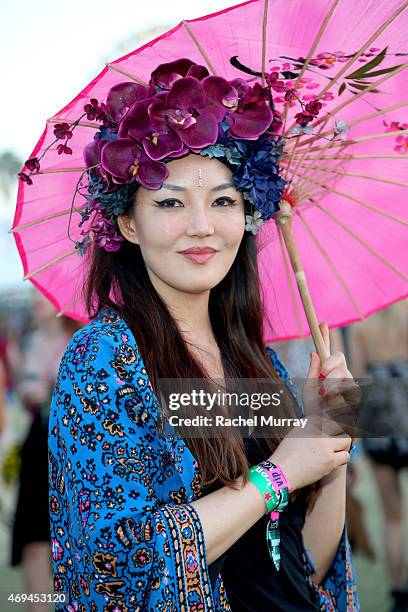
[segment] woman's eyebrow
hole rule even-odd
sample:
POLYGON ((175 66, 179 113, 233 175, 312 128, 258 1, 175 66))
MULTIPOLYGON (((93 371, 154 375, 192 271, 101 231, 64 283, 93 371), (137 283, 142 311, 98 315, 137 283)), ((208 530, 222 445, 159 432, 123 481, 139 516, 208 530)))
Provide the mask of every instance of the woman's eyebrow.
MULTIPOLYGON (((167 189, 173 191, 183 191, 181 192, 187 191, 187 189, 183 187, 176 185, 166 183, 162 183, 162 188, 167 189)), ((234 184, 230 182, 213 187, 210 191, 213 192, 222 191, 222 190, 230 188, 235 188, 234 184)))

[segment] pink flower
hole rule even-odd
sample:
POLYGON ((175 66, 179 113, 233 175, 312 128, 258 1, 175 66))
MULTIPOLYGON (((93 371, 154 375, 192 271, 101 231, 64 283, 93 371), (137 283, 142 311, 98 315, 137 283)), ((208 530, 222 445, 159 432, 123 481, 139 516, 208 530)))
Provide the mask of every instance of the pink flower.
POLYGON ((394 148, 395 151, 400 154, 407 154, 408 152, 408 136, 406 135, 401 135, 396 137, 395 141, 398 143, 394 148))

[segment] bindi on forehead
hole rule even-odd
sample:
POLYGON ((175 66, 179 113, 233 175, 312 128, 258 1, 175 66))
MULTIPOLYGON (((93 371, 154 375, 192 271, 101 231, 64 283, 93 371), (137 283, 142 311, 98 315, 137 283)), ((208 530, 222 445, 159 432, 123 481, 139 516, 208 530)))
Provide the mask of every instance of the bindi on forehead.
POLYGON ((202 172, 202 168, 200 166, 198 169, 198 176, 197 183, 197 187, 202 188, 204 187, 202 172))

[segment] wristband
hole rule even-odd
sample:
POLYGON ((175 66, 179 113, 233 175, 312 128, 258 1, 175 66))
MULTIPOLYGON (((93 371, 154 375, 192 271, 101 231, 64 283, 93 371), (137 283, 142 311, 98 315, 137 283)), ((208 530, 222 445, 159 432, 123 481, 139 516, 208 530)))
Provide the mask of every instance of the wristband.
POLYGON ((266 538, 269 554, 277 571, 280 569, 280 537, 279 520, 280 514, 287 506, 289 499, 289 493, 291 487, 285 475, 280 467, 268 460, 260 462, 259 466, 264 469, 275 491, 278 495, 278 503, 274 510, 270 512, 270 519, 267 524, 266 531, 266 538))
POLYGON ((260 465, 264 466, 271 474, 272 481, 278 489, 285 487, 291 492, 292 488, 285 475, 282 469, 279 465, 275 464, 269 460, 265 460, 260 462, 259 466, 260 465))
POLYGON ((267 512, 271 512, 278 506, 279 502, 279 498, 275 491, 269 478, 266 472, 262 467, 258 466, 254 466, 249 469, 248 475, 248 479, 257 487, 260 492, 262 496, 266 506, 267 512))

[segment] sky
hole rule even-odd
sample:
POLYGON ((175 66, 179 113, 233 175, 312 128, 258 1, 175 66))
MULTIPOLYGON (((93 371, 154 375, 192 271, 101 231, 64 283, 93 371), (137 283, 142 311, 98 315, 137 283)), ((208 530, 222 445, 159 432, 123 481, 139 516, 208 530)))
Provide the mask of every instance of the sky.
MULTIPOLYGON (((0 100, 0 152, 10 150, 23 161, 28 157, 43 131, 46 119, 53 115, 76 95, 104 66, 107 61, 111 61, 140 46, 140 34, 160 27, 164 32, 181 21, 205 15, 239 3, 239 0, 100 0, 93 2, 82 0, 0 0, 0 46, 2 89, 0 100)), ((0 278, 0 291, 12 286, 22 286, 22 268, 13 238, 6 230, 11 226, 15 205, 16 189, 12 189, 9 198, 0 200, 0 261, 7 259, 7 270, 1 265, 0 278)))
POLYGON ((140 46, 137 42, 137 34, 160 25, 164 31, 183 20, 200 16, 240 3, 238 0, 99 0, 92 2, 81 0, 0 0, 0 50, 2 61, 2 80, 6 85, 0 98, 0 116, 3 120, 0 132, 0 151, 6 149, 11 150, 24 160, 30 153, 41 134, 46 120, 73 98, 103 67, 106 62, 114 60, 133 48, 140 46), (136 42, 132 48, 132 37, 136 42))

